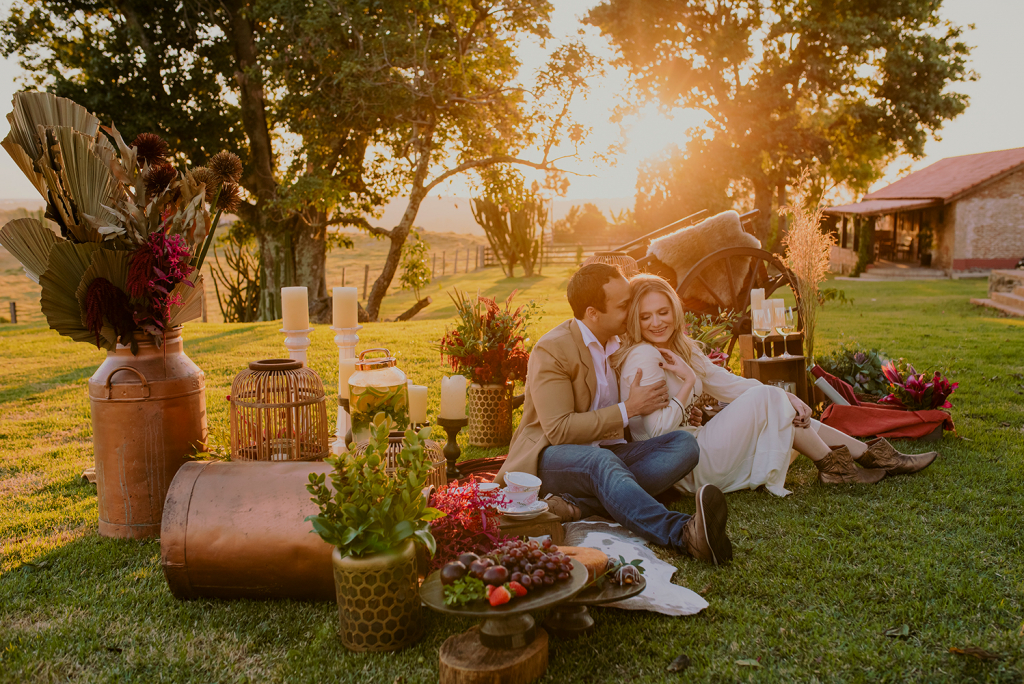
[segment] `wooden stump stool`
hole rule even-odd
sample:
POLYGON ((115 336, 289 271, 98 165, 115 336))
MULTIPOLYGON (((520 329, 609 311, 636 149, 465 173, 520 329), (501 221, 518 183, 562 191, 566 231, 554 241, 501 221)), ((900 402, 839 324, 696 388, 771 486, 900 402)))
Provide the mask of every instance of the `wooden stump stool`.
POLYGON ((534 640, 523 648, 509 649, 491 649, 482 644, 478 625, 463 633, 451 637, 444 642, 439 652, 439 672, 441 684, 527 684, 540 678, 546 670, 548 662, 548 636, 545 630, 538 628, 534 640))

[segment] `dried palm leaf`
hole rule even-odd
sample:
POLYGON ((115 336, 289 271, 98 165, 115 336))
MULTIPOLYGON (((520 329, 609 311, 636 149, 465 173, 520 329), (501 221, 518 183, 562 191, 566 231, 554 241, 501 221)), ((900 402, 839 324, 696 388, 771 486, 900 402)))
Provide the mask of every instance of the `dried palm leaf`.
POLYGON ((46 198, 46 184, 42 174, 37 171, 33 160, 27 151, 15 142, 10 133, 0 144, 8 153, 18 166, 44 199, 46 198))
POLYGON ((89 241, 98 241, 125 231, 116 217, 103 206, 114 206, 123 195, 121 187, 110 171, 109 165, 97 151, 97 142, 68 127, 61 126, 52 129, 60 150, 67 187, 73 199, 80 218, 79 224, 89 227, 88 233, 95 233, 89 241))
POLYGON ((0 244, 21 263, 28 277, 38 284, 40 277, 46 270, 50 251, 55 244, 63 241, 38 220, 30 218, 21 218, 8 222, 0 231, 0 244))
POLYGON ((202 275, 195 273, 186 279, 188 282, 180 282, 172 291, 172 297, 179 296, 182 300, 180 304, 171 306, 168 322, 168 328, 173 328, 200 317, 202 313, 202 301, 204 290, 204 279, 202 275))
MULTIPOLYGON (((78 301, 83 326, 85 326, 86 296, 89 286, 97 278, 105 278, 122 291, 126 291, 127 277, 131 253, 126 251, 116 251, 102 248, 93 254, 89 267, 84 271, 75 294, 78 301)), ((105 348, 113 349, 118 342, 117 335, 110 321, 104 321, 104 325, 101 330, 101 336, 111 345, 105 348)), ((130 340, 122 340, 125 344, 130 340)), ((90 340, 95 342, 95 336, 90 340)))
POLYGON ((83 275, 89 267, 96 252, 102 250, 102 245, 95 243, 78 244, 67 241, 55 244, 51 249, 46 270, 40 277, 41 293, 41 308, 49 326, 60 334, 67 336, 76 341, 96 343, 95 335, 86 328, 82 321, 82 311, 76 294, 83 275))
POLYGON ((67 126, 95 140, 98 134, 100 120, 83 107, 69 99, 55 96, 50 92, 25 92, 15 93, 13 101, 13 111, 7 116, 11 127, 10 136, 13 142, 23 148, 30 158, 37 159, 43 155, 46 147, 38 134, 37 126, 67 126))

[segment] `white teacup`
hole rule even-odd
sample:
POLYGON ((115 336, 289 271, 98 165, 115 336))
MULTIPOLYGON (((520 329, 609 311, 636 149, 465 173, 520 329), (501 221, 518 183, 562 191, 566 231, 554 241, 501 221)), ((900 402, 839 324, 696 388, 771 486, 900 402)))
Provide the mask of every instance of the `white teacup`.
POLYGON ((505 496, 510 500, 513 507, 520 508, 526 508, 533 505, 538 499, 539 491, 542 482, 537 476, 522 472, 510 472, 505 474, 504 478, 506 485, 504 492, 505 496))

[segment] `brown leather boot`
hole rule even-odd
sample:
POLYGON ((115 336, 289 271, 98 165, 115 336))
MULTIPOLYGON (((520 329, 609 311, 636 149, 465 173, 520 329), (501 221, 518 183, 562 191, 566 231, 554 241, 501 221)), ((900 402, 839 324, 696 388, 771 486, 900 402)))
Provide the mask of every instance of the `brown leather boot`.
POLYGON ((559 496, 551 496, 544 500, 547 503, 549 511, 556 515, 562 523, 579 521, 581 518, 581 512, 579 508, 559 496))
POLYGON ((686 550, 692 557, 716 565, 724 564, 732 560, 733 556, 732 546, 726 532, 727 506, 723 493, 716 486, 708 484, 701 487, 696 496, 696 512, 685 525, 684 532, 686 539, 686 550))
POLYGON ((906 454, 899 452, 884 438, 878 438, 867 443, 870 448, 856 461, 866 468, 877 468, 884 469, 889 475, 912 473, 920 471, 932 463, 939 454, 935 451, 918 454, 906 454))
POLYGON ((865 469, 857 467, 848 448, 844 445, 835 448, 827 454, 819 461, 814 462, 819 472, 818 478, 823 484, 862 483, 875 484, 885 477, 886 471, 882 469, 865 469))

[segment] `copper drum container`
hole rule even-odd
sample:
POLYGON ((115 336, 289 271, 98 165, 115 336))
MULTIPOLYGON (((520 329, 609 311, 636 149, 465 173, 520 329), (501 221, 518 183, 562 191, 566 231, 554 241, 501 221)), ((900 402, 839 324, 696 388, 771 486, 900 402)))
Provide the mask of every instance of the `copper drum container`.
POLYGON ((148 334, 136 333, 138 354, 133 354, 130 348, 118 344, 88 381, 92 423, 98 499, 99 533, 104 536, 135 539, 155 537, 159 534, 165 497, 174 476, 197 444, 206 444, 207 424, 204 372, 184 354, 180 326, 169 331, 160 349, 148 334))
POLYGON ((179 599, 210 598, 281 598, 334 601, 336 597, 331 558, 333 548, 319 537, 305 518, 319 512, 306 489, 310 473, 329 474, 332 466, 323 462, 190 462, 180 469, 167 495, 161 532, 161 562, 171 593, 179 599))

